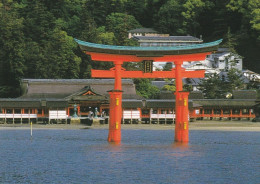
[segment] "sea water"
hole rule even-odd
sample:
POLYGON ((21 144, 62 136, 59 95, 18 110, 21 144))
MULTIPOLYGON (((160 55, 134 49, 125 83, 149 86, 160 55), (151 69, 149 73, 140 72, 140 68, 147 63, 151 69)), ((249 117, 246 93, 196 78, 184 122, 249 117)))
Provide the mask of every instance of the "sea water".
POLYGON ((90 183, 137 184, 165 184, 169 183, 186 184, 260 184, 260 132, 198 131, 190 130, 190 143, 185 145, 174 143, 174 130, 122 130, 122 141, 120 145, 112 144, 107 142, 107 138, 108 130, 104 129, 64 130, 34 130, 32 139, 30 136, 30 130, 13 130, 0 130, 0 183, 27 183, 60 183, 90 183))

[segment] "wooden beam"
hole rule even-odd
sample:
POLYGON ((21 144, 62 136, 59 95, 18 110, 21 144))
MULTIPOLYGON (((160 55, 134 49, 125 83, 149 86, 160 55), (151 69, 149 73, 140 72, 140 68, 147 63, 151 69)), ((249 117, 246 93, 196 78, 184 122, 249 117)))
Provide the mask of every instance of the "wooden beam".
MULTIPOLYGON (((145 73, 142 71, 129 71, 121 70, 121 77, 124 78, 175 78, 175 70, 169 71, 154 71, 151 73, 145 73)), ((113 70, 96 70, 92 69, 91 72, 91 77, 98 78, 115 78, 115 71, 113 70)), ((195 71, 182 71, 182 77, 185 78, 203 78, 204 76, 205 71, 203 70, 199 70, 195 71)))
POLYGON ((188 62, 205 60, 206 56, 211 54, 211 52, 199 53, 192 54, 176 55, 167 55, 155 57, 145 57, 133 55, 118 55, 114 54, 100 53, 90 52, 86 51, 85 53, 91 56, 91 59, 95 61, 114 62, 119 62, 117 61, 126 62, 141 62, 144 60, 151 60, 155 62, 175 62, 179 61, 183 62, 184 61, 188 62))

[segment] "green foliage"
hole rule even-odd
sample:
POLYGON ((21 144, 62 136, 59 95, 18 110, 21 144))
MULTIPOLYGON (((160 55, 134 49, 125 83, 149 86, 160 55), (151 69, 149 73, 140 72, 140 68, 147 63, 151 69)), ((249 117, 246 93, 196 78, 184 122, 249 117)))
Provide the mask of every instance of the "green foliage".
POLYGON ((141 26, 133 16, 121 13, 113 13, 109 15, 108 15, 106 19, 106 25, 107 31, 112 32, 115 34, 116 42, 117 45, 124 45, 128 35, 128 31, 137 27, 141 27, 141 26))
POLYGON ((210 99, 225 98, 225 95, 228 93, 233 93, 234 90, 240 90, 245 88, 242 77, 242 72, 234 68, 231 68, 227 73, 226 78, 223 74, 221 78, 221 76, 217 74, 210 75, 208 78, 202 79, 200 84, 199 87, 199 88, 203 93, 205 97, 210 99))
POLYGON ((162 90, 166 91, 170 91, 175 92, 176 90, 176 86, 174 85, 166 84, 168 85, 164 85, 162 89, 162 90))
POLYGON ((214 74, 208 77, 209 78, 202 79, 200 84, 199 88, 203 93, 206 98, 213 99, 224 98, 225 92, 226 94, 226 90, 223 91, 223 87, 224 81, 216 74, 214 74))
POLYGON ((163 70, 164 71, 171 71, 172 69, 172 62, 168 62, 164 65, 163 70))
POLYGON ((98 34, 97 38, 98 42, 97 43, 110 45, 114 45, 115 43, 115 36, 113 32, 107 32, 106 33, 105 28, 103 25, 101 28, 100 26, 97 30, 98 34))
POLYGON ((243 75, 242 72, 234 68, 232 68, 228 71, 227 76, 227 81, 226 88, 225 88, 227 91, 232 93, 232 91, 242 89, 244 89, 244 84, 242 78, 243 75))
POLYGON ((19 17, 17 12, 12 8, 12 3, 11 1, 0 7, 0 67, 0 96, 5 97, 13 97, 19 95, 19 79, 23 76, 25 67, 24 63, 25 61, 23 53, 24 46, 25 44, 24 40, 25 38, 23 33, 24 25, 23 26, 24 19, 19 17))
MULTIPOLYGON (((244 63, 244 67, 260 73, 260 65, 257 64, 260 57, 260 4, 259 0, 149 0, 61 0, 57 1, 49 0, 42 1, 36 0, 2 0, 0 4, 0 97, 11 97, 19 95, 19 84, 21 78, 90 78, 90 72, 91 68, 106 69, 113 67, 113 64, 107 62, 101 63, 93 61, 81 51, 72 38, 76 38, 90 42, 114 45, 124 45, 139 46, 136 41, 127 39, 127 30, 143 27, 151 27, 157 30, 161 33, 168 33, 172 35, 185 35, 189 34, 198 37, 202 35, 205 42, 222 38, 226 39, 223 45, 243 56, 244 63)), ((137 64, 132 64, 128 63, 123 65, 128 69, 135 70, 141 67, 137 64)), ((138 84, 145 86, 144 82, 139 82, 138 84)), ((148 96, 153 96, 151 92, 148 96)), ((187 86, 188 91, 191 88, 187 86)))
POLYGON ((164 80, 167 84, 163 86, 162 90, 167 91, 175 92, 176 90, 176 85, 174 80, 173 82, 169 79, 164 79, 164 80))
POLYGON ((150 79, 134 79, 134 82, 136 86, 137 94, 145 98, 149 99, 153 99, 158 98, 158 96, 160 92, 160 91, 157 87, 152 85, 150 81, 150 79))
POLYGON ((165 3, 165 4, 161 6, 158 13, 155 17, 155 25, 159 31, 163 32, 164 33, 169 33, 173 35, 183 35, 187 33, 186 27, 181 26, 183 25, 184 18, 181 13, 182 13, 183 8, 182 3, 180 0, 170 0, 165 3))

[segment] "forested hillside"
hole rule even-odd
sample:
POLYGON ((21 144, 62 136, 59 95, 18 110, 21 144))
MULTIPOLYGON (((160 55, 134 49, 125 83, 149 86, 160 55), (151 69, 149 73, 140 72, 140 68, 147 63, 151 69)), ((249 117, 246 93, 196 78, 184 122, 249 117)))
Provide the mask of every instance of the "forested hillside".
POLYGON ((0 97, 14 97, 19 95, 19 82, 21 78, 90 78, 90 68, 110 68, 111 66, 92 62, 88 57, 81 52, 73 38, 77 38, 86 41, 105 44, 120 45, 135 45, 136 43, 127 39, 127 30, 143 27, 153 28, 161 33, 168 33, 171 35, 192 35, 198 37, 202 35, 204 42, 213 41, 224 37, 224 45, 234 48, 240 55, 244 57, 244 68, 260 73, 260 0, 2 0, 0 6, 0 97))

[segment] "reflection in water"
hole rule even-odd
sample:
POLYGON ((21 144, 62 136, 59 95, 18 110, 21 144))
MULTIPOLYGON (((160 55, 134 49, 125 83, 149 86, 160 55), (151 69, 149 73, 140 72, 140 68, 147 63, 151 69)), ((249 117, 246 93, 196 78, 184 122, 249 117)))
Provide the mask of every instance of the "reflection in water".
POLYGON ((33 139, 31 140, 27 130, 20 130, 18 131, 10 130, 8 131, 0 131, 0 183, 124 183, 128 184, 145 183, 190 183, 194 184, 209 183, 219 184, 226 183, 259 183, 259 166, 260 158, 258 157, 260 150, 260 136, 258 132, 244 132, 190 131, 190 144, 173 143, 173 131, 163 130, 154 131, 150 130, 124 130, 122 134, 122 142, 119 144, 107 143, 107 130, 35 130, 33 139))
POLYGON ((177 149, 177 148, 185 151, 189 149, 189 143, 185 143, 175 142, 173 143, 172 144, 172 148, 177 149))

